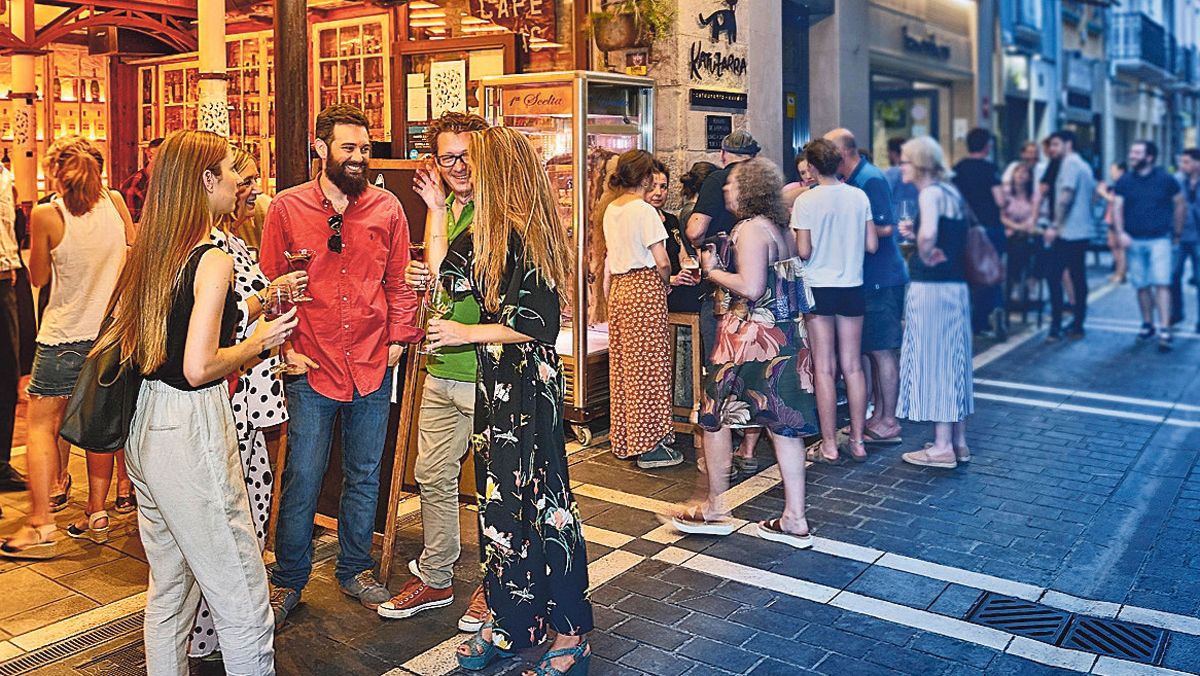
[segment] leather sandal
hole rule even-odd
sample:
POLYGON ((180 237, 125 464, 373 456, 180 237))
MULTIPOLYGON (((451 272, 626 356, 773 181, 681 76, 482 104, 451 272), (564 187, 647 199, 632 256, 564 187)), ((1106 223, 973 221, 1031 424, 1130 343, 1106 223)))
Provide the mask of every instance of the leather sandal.
POLYGON ((463 644, 468 647, 469 655, 465 655, 456 652, 457 661, 460 667, 469 671, 480 671, 499 660, 513 657, 516 653, 497 647, 494 642, 495 635, 493 622, 486 622, 476 633, 463 644), (488 630, 493 632, 492 640, 487 640, 482 637, 483 630, 488 630))
POLYGON ((526 671, 525 674, 531 674, 535 676, 582 676, 587 675, 591 656, 590 646, 585 638, 575 647, 547 651, 532 671, 526 671), (551 661, 556 658, 569 656, 574 657, 574 663, 565 672, 551 666, 551 661))
POLYGON ((114 511, 119 514, 127 514, 136 511, 137 507, 137 502, 135 494, 131 493, 127 495, 122 495, 118 494, 115 501, 114 511))
POLYGON ((691 534, 725 536, 733 533, 736 529, 736 524, 726 516, 715 519, 709 519, 704 516, 702 506, 696 505, 672 515, 658 515, 659 521, 674 528, 681 533, 691 534))
POLYGON ((49 510, 52 514, 60 512, 67 507, 73 479, 68 473, 66 481, 61 492, 54 493, 50 497, 50 503, 49 510))

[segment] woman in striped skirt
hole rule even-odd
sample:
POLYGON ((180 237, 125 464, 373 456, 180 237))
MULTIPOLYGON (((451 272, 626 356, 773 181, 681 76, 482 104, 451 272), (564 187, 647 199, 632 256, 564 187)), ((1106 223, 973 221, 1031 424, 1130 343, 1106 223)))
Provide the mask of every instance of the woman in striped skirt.
POLYGON ((901 229, 902 236, 916 240, 918 250, 909 260, 911 280, 905 302, 906 328, 901 351, 900 386, 897 416, 916 422, 935 422, 935 440, 921 450, 903 454, 903 461, 919 466, 953 468, 971 458, 965 439, 966 417, 973 413, 972 338, 970 315, 970 296, 966 281, 965 246, 968 224, 961 194, 944 179, 944 153, 936 141, 929 137, 917 137, 903 145, 901 155, 902 180, 919 188, 920 219, 913 230, 901 229))

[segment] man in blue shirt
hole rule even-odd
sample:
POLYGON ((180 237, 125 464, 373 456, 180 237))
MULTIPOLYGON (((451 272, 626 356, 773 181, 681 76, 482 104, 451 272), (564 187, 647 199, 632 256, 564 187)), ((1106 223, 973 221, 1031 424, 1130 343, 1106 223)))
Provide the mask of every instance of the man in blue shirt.
POLYGON ((879 242, 876 253, 865 253, 863 275, 866 308, 862 333, 862 346, 874 404, 872 415, 866 422, 864 443, 889 445, 901 443, 901 427, 895 416, 899 387, 899 369, 897 352, 901 346, 905 286, 908 280, 907 270, 894 237, 896 221, 893 209, 892 192, 885 175, 860 152, 853 133, 846 129, 834 129, 823 136, 837 146, 842 157, 838 173, 845 177, 845 182, 864 191, 869 200, 879 242))
POLYGON ((1139 340, 1149 340, 1155 336, 1154 309, 1158 309, 1158 318, 1161 324, 1157 331, 1159 352, 1169 352, 1173 346, 1170 324, 1171 295, 1170 291, 1172 244, 1180 241, 1183 233, 1186 205, 1179 183, 1156 164, 1158 153, 1157 145, 1150 141, 1138 141, 1132 144, 1128 154, 1128 170, 1116 184, 1113 210, 1115 230, 1118 238, 1128 235, 1132 242, 1127 250, 1128 276, 1137 293, 1143 321, 1142 329, 1138 335, 1139 340))

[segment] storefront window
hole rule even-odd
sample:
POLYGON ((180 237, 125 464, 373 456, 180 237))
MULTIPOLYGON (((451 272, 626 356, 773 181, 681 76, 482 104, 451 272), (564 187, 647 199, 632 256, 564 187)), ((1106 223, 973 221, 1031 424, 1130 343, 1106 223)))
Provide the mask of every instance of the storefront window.
POLYGON ((439 40, 511 34, 515 33, 524 36, 527 47, 522 70, 529 72, 540 72, 575 69, 572 39, 575 33, 573 0, 417 0, 409 4, 409 39, 414 40, 439 40))

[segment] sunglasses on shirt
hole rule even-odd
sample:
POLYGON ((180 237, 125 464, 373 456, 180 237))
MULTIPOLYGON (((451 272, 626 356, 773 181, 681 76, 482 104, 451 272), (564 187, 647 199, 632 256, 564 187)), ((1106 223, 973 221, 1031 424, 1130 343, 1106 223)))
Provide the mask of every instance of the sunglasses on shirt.
POLYGON ((331 252, 340 254, 343 250, 343 244, 341 232, 344 220, 343 214, 337 213, 329 217, 327 222, 329 227, 333 230, 333 234, 327 239, 327 249, 331 252))

